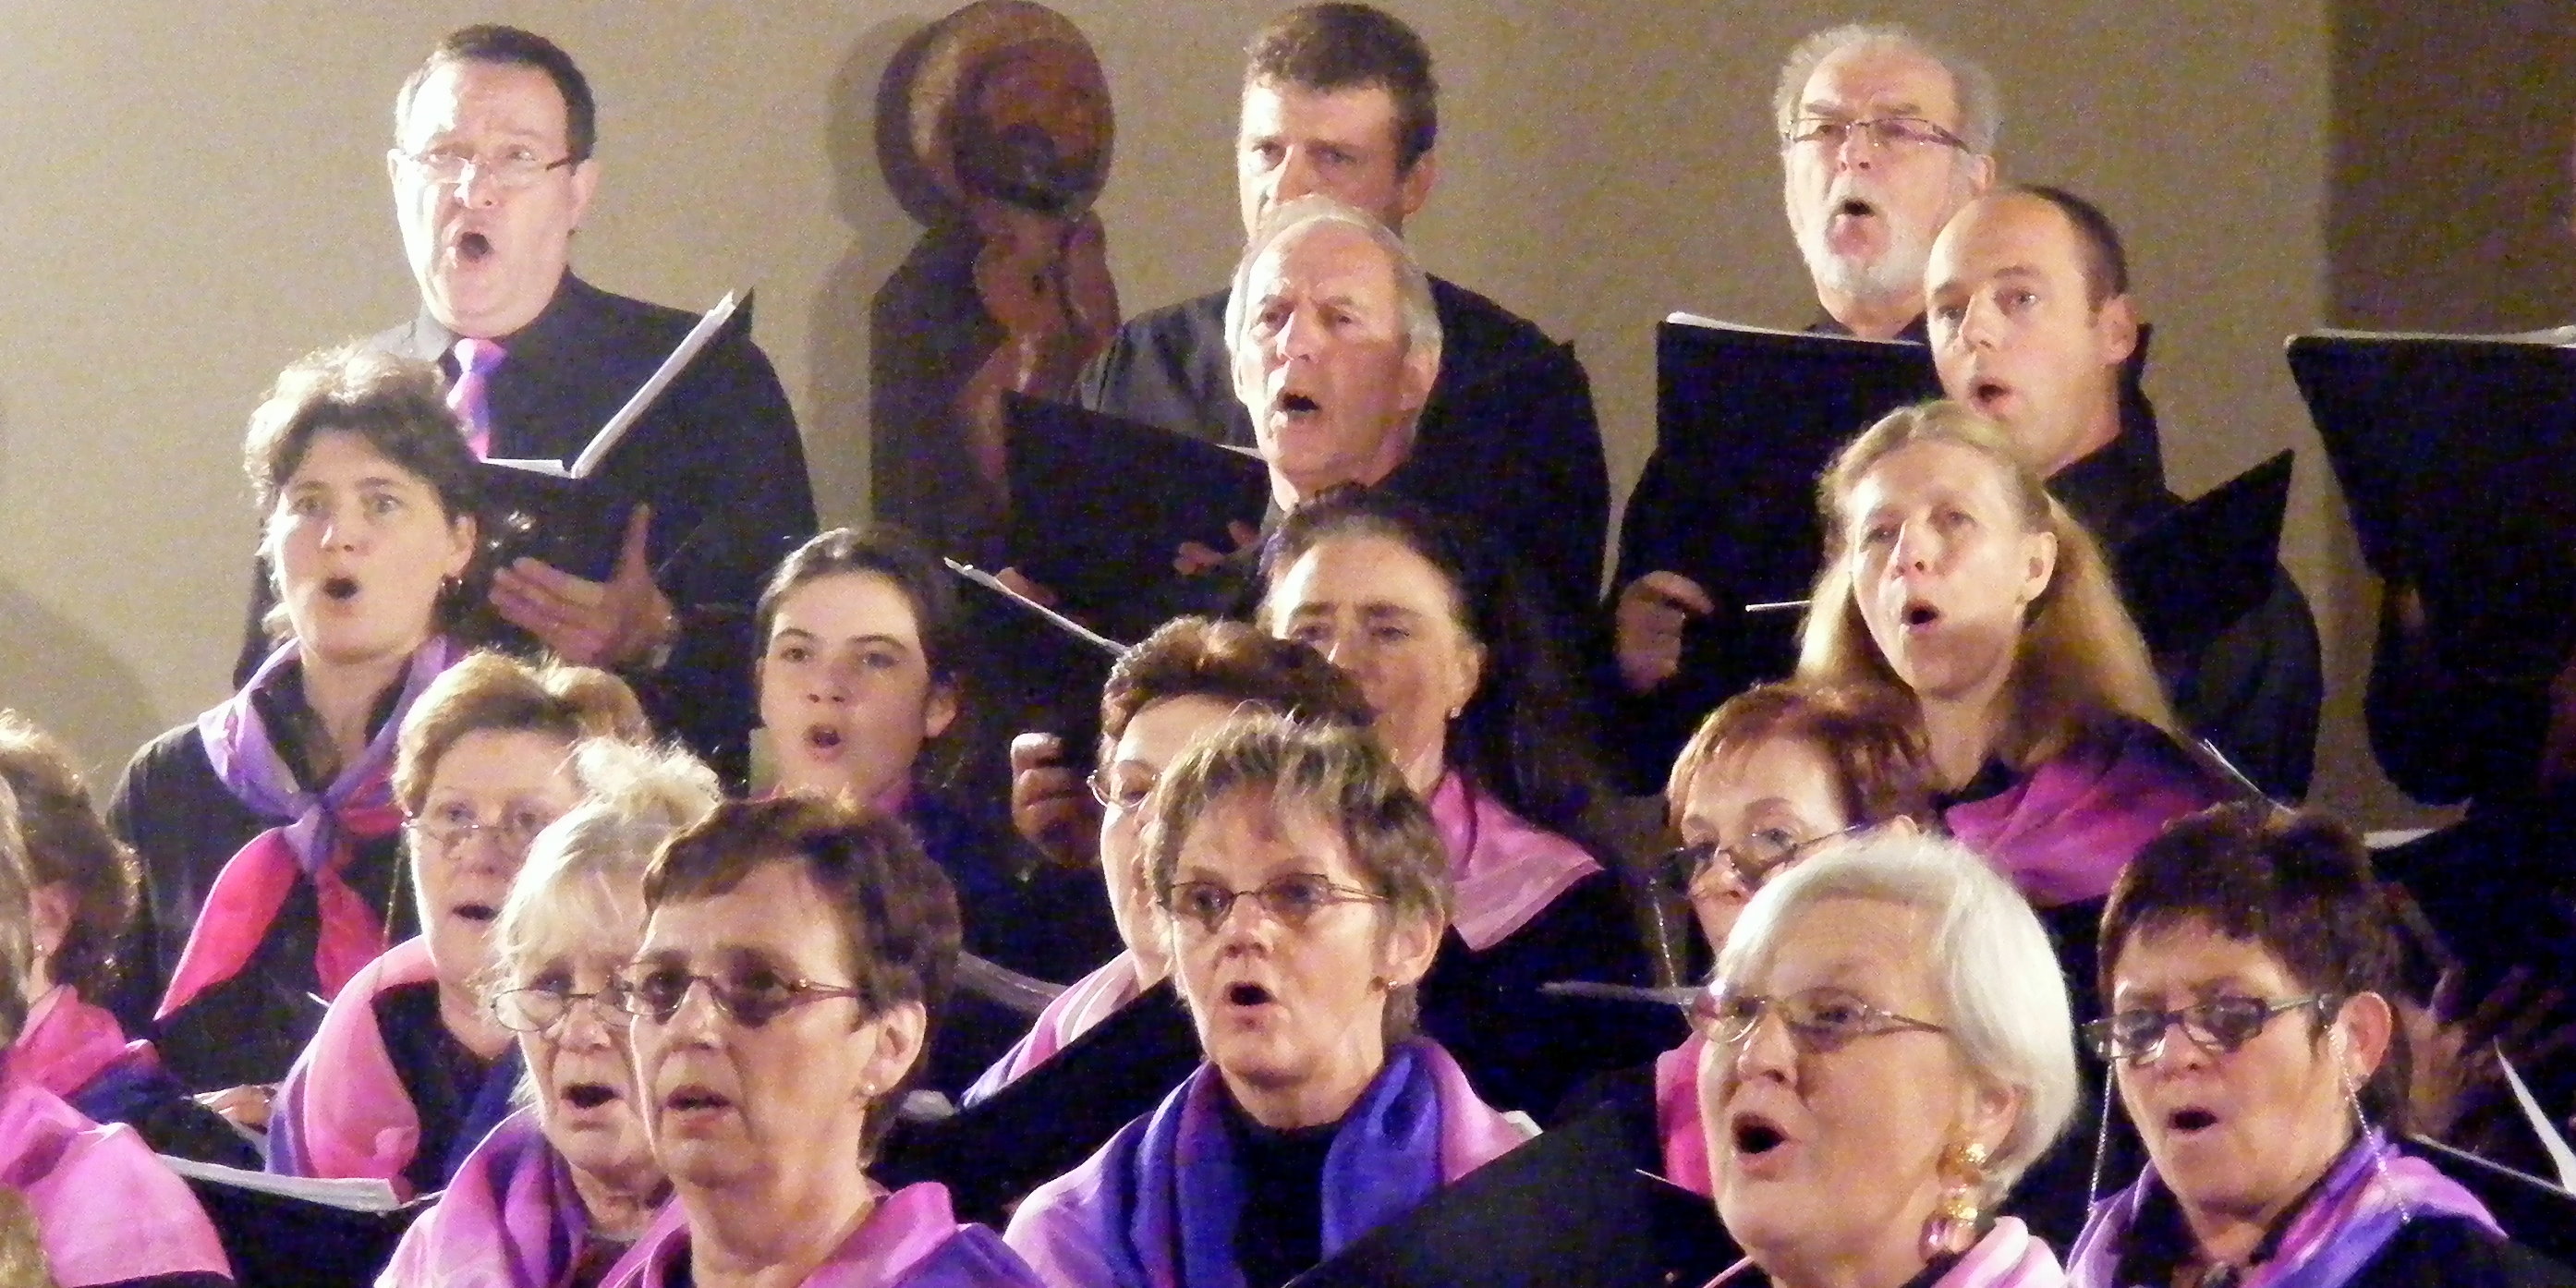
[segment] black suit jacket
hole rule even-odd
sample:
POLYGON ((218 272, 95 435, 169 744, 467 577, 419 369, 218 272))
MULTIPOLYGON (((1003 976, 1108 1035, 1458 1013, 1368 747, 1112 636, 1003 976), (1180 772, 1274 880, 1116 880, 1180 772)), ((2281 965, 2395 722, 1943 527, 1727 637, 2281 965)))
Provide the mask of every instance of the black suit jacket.
MULTIPOLYGON (((745 335, 722 338, 699 355, 601 466, 603 490, 653 506, 650 547, 659 585, 682 619, 670 662, 657 672, 627 674, 655 721, 739 783, 748 769, 748 734, 756 718, 750 609, 769 571, 818 527, 801 441, 784 391, 766 356, 745 335)), ((607 293, 568 273, 547 308, 529 325, 501 340, 507 355, 488 381, 493 457, 570 460, 651 374, 697 321, 693 314, 607 293)), ((426 313, 370 339, 377 348, 442 365, 452 378, 454 334, 426 313)), ((273 598, 265 575, 255 587, 250 630, 235 680, 244 683, 267 647, 258 625, 273 598)))

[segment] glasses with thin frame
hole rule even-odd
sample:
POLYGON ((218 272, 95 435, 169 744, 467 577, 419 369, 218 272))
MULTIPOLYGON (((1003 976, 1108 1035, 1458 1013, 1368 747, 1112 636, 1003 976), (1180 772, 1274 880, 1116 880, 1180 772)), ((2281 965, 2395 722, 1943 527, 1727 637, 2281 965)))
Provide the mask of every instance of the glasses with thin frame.
POLYGON ((1084 780, 1092 795, 1104 810, 1131 813, 1141 809, 1150 796, 1157 781, 1157 776, 1149 771, 1137 770, 1122 774, 1116 773, 1117 766, 1105 764, 1097 768, 1084 780))
POLYGON ((1385 902, 1384 896, 1338 884, 1317 873, 1294 873, 1279 877, 1251 890, 1236 890, 1214 882, 1193 881, 1174 884, 1163 904, 1171 915, 1212 935, 1223 926, 1239 899, 1250 896, 1270 916, 1291 929, 1301 928, 1326 908, 1340 904, 1385 902))
POLYGON ((490 157, 438 148, 421 154, 397 149, 394 154, 432 185, 462 187, 468 182, 469 171, 482 176, 504 192, 527 189, 549 172, 578 165, 578 158, 570 155, 548 162, 533 149, 517 145, 490 157))
POLYGON ((2304 1008, 2316 1008, 2320 1016, 2328 1015, 2341 1000, 2331 994, 2319 993, 2277 1000, 2235 995, 2221 996, 2186 1007, 2167 1009, 2131 1008, 2088 1022, 2081 1028, 2088 1048, 2105 1061, 2147 1062, 2161 1057, 2170 1032, 2177 1026, 2196 1047, 2213 1056, 2232 1053, 2259 1034, 2275 1016, 2304 1008))
POLYGON ((1922 117, 1894 116, 1853 120, 1830 116, 1812 115, 1795 118, 1783 135, 1783 146, 1817 145, 1829 151, 1838 150, 1856 134, 1882 149, 1940 147, 1970 151, 1966 141, 1950 130, 1922 117))
POLYGON ((788 977, 768 969, 753 969, 725 977, 693 973, 672 965, 632 970, 622 975, 611 988, 613 1004, 628 1015, 668 1025, 684 1005, 691 990, 703 983, 718 1010, 744 1028, 758 1028, 794 1008, 834 998, 851 998, 866 1006, 866 994, 862 989, 788 977))
POLYGON ((515 1033, 546 1033, 567 1019, 575 1005, 588 1002, 601 1020, 622 1027, 630 1018, 629 1013, 620 1008, 614 984, 594 992, 573 992, 559 987, 529 986, 505 990, 490 997, 488 1008, 498 1023, 515 1033))
POLYGON ((1861 1038, 1903 1032, 1948 1033, 1945 1027, 1883 1009, 1842 988, 1816 987, 1778 997, 1715 988, 1704 991, 1690 1003, 1691 1024, 1712 1043, 1731 1045, 1746 1040, 1766 1013, 1778 1017, 1798 1046, 1813 1052, 1833 1052, 1861 1038))
POLYGON ((485 823, 460 810, 442 810, 433 814, 406 816, 402 825, 417 836, 432 842, 443 851, 454 851, 477 837, 489 838, 504 854, 524 855, 536 837, 552 820, 517 812, 501 822, 485 823))
POLYGON ((1759 889, 1763 883, 1816 847, 1863 830, 1866 824, 1855 824, 1801 840, 1783 828, 1759 829, 1731 847, 1708 842, 1680 846, 1659 859, 1656 871, 1669 890, 1686 896, 1721 861, 1748 894, 1759 889))

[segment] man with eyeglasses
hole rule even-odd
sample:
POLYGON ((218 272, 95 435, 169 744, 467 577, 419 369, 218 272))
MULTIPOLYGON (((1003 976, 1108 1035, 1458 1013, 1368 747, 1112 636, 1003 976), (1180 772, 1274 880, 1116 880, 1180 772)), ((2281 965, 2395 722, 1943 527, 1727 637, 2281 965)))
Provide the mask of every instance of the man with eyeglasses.
MULTIPOLYGON (((513 27, 480 24, 449 33, 402 85, 395 103, 396 140, 386 159, 405 249, 422 301, 416 318, 372 338, 375 346, 440 364, 452 382, 450 398, 480 456, 571 461, 696 323, 691 314, 609 294, 569 270, 570 245, 597 192, 595 105, 585 77, 551 40, 513 27)), ((636 689, 657 721, 738 781, 747 769, 752 645, 748 609, 772 564, 818 526, 794 415, 769 361, 745 335, 722 337, 700 354, 600 468, 601 491, 633 502, 612 574, 601 582, 525 557, 496 570, 490 606, 540 648, 577 663, 617 669, 636 689)), ((267 653, 259 602, 240 666, 244 677, 267 653)))
MULTIPOLYGON (((2106 546, 2116 547, 2173 513, 2183 502, 2165 483, 2155 409, 2127 376, 2142 340, 2123 241, 2105 212, 2072 192, 2045 186, 1998 190, 1972 202, 1941 232, 1931 251, 1924 296, 1928 331, 1945 394, 1995 420, 2045 476, 2051 492, 2106 546)), ((2287 570, 2278 568, 2262 601, 2205 643, 2156 659, 2174 705, 2191 732, 2210 741, 2270 796, 2295 802, 2309 788, 2322 695, 2321 649, 2309 605, 2287 570)))
MULTIPOLYGON (((1890 24, 1848 24, 1813 34, 1794 47, 1784 64, 1773 99, 1773 124, 1781 154, 1788 223, 1823 312, 1812 331, 1882 340, 1924 341, 1923 272, 1934 239, 1949 218, 1993 183, 2001 104, 1994 80, 1982 67, 1890 24)), ((1679 672, 1685 624, 1717 611, 1710 591, 1682 573, 1658 568, 1621 585, 1613 605, 1617 683, 1629 696, 1648 696, 1679 672)), ((1658 496, 1659 458, 1631 497, 1631 516, 1642 497, 1658 496)), ((1622 569, 1645 556, 1624 548, 1622 569)))

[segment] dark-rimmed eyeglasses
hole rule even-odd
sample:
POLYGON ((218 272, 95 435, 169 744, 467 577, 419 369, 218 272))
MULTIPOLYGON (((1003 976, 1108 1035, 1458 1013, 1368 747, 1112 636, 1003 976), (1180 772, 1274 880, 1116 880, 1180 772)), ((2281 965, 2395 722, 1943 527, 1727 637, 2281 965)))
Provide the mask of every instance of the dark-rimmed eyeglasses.
POLYGON ((1921 117, 1897 116, 1854 120, 1825 116, 1803 116, 1794 119, 1783 135, 1783 146, 1816 145, 1836 151, 1857 134, 1882 149, 1939 146, 1971 151, 1965 140, 1945 127, 1921 117))
POLYGON ((1803 839, 1781 828, 1759 829, 1731 847, 1712 842, 1684 845, 1659 858, 1656 869, 1658 879, 1673 893, 1687 895, 1717 864, 1723 862, 1748 895, 1781 870, 1823 843, 1862 831, 1867 825, 1857 824, 1803 839))
POLYGON ((834 998, 851 998, 866 1006, 866 993, 858 988, 785 977, 769 971, 753 971, 729 979, 693 973, 674 967, 658 967, 623 977, 611 987, 612 1003, 629 1015, 665 1025, 673 1021, 694 987, 704 984, 717 1008, 736 1024, 755 1029, 799 1006, 834 998))
POLYGON ((514 988, 494 994, 486 1005, 496 1021, 513 1032, 538 1033, 550 1030, 565 1020, 576 1003, 588 1002, 601 1020, 622 1027, 630 1018, 630 1013, 620 1008, 613 984, 599 991, 580 993, 540 986, 514 988))
POLYGON ((2087 1047, 2104 1061, 2146 1062, 2160 1057, 2169 1033, 2176 1025, 2193 1044, 2210 1055, 2230 1054, 2258 1035, 2276 1015, 2314 1006, 2322 1018, 2341 1002, 2334 994, 2321 993, 2275 1000, 2244 996, 2223 996, 2182 1008, 2122 1010, 2081 1026, 2087 1047))
POLYGON ((469 181, 469 172, 480 174, 503 191, 519 191, 531 186, 546 173, 578 164, 578 158, 571 155, 549 162, 529 148, 516 147, 489 158, 456 151, 434 150, 423 154, 396 149, 394 154, 433 185, 461 187, 469 181))
POLYGON ((1708 990, 1695 999, 1689 1009, 1692 1025, 1711 1042, 1729 1046, 1746 1040, 1766 1013, 1777 1015, 1797 1044, 1812 1052, 1832 1052, 1860 1038, 1902 1032, 1948 1033, 1945 1027, 1885 1010, 1840 987, 1817 987, 1778 997, 1741 992, 1708 990))
POLYGON ((1337 904, 1386 902, 1382 896, 1336 883, 1317 873, 1299 873, 1282 876, 1251 890, 1236 890, 1216 883, 1195 881, 1173 885, 1163 905, 1170 914, 1213 935, 1226 922, 1239 898, 1251 897, 1267 914, 1292 930, 1300 928, 1323 910, 1337 904))

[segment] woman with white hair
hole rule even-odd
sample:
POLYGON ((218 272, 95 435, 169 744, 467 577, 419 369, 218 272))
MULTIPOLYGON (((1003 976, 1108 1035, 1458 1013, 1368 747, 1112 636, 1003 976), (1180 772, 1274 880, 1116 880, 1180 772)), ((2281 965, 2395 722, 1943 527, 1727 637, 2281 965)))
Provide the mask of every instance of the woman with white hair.
POLYGON ((2064 1281, 2055 1256, 2017 1218, 1992 1216, 2019 1177, 2054 1141, 2072 1113, 2078 1086, 2067 992, 2042 925, 2009 883, 1963 846, 1934 837, 1880 832, 1813 856, 1761 888, 1732 929, 1711 988, 1693 1010, 1707 1043, 1699 1084, 1719 1214, 1754 1268, 1783 1288, 2050 1286, 2064 1281))
POLYGON ((626 1018, 607 994, 617 969, 632 957, 643 936, 643 872, 663 841, 709 814, 723 799, 715 773, 681 749, 653 750, 610 739, 591 739, 576 749, 576 776, 594 796, 541 832, 494 925, 488 1010, 516 1038, 526 1071, 516 1109, 466 1156, 438 1203, 409 1228, 379 1288, 475 1283, 498 1288, 555 1288, 596 1284, 637 1238, 669 1195, 669 1185, 651 1153, 635 1086, 626 1018))

